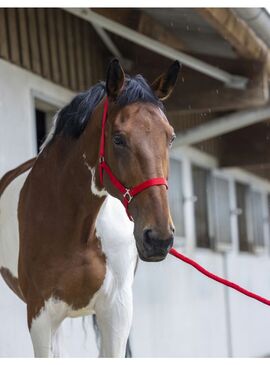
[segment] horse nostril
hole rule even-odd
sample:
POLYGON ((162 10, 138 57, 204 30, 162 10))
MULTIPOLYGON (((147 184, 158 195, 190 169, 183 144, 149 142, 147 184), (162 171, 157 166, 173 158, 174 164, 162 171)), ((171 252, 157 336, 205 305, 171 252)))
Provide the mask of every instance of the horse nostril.
POLYGON ((153 239, 153 233, 152 229, 145 229, 143 233, 144 242, 150 244, 151 244, 151 243, 153 239))
POLYGON ((171 248, 173 244, 174 236, 172 232, 165 238, 161 237, 157 231, 153 229, 145 229, 143 233, 143 240, 146 247, 153 249, 153 248, 160 249, 167 249, 171 248))

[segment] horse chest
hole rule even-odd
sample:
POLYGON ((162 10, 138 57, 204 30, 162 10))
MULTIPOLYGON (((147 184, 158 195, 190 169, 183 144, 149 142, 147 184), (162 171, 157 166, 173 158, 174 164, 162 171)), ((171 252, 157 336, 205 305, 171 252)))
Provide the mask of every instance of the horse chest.
MULTIPOLYGON (((95 295, 101 287, 104 281, 106 273, 106 261, 104 255, 99 247, 87 250, 85 253, 80 253, 76 255, 73 255, 72 259, 66 261, 65 266, 62 271, 62 276, 57 286, 56 295, 61 298, 67 303, 71 305, 74 310, 78 311, 87 312, 87 313, 92 311, 92 303, 95 295)), ((56 277, 51 284, 54 285, 58 281, 56 277)))

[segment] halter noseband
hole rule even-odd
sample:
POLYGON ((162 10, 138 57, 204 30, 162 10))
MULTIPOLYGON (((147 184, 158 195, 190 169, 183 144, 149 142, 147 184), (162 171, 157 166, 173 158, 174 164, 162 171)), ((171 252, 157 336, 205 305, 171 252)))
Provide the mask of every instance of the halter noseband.
POLYGON ((160 177, 147 180, 131 188, 126 188, 114 175, 112 171, 108 165, 105 160, 105 128, 107 119, 108 111, 108 97, 106 97, 104 105, 102 120, 102 127, 100 144, 99 155, 99 173, 101 185, 104 186, 103 181, 103 170, 105 170, 109 177, 112 183, 120 193, 123 198, 122 202, 126 210, 126 212, 130 220, 134 221, 128 211, 129 204, 135 196, 144 190, 152 186, 156 186, 163 185, 168 189, 168 184, 166 179, 160 177))

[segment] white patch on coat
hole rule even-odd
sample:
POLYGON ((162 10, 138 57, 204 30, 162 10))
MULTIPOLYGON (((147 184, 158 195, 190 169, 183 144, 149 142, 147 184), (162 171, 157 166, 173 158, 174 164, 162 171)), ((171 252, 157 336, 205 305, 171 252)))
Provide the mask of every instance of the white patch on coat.
POLYGON ((101 207, 96 222, 96 232, 97 236, 101 241, 102 249, 106 256, 108 265, 116 281, 118 286, 122 286, 127 281, 133 280, 133 269, 136 263, 137 253, 135 240, 133 232, 134 228, 134 223, 129 220, 124 207, 120 201, 110 195, 108 195, 101 207))
POLYGON ((87 161, 87 158, 85 152, 83 155, 84 163, 88 169, 91 173, 91 192, 95 195, 99 197, 107 196, 108 194, 105 189, 99 190, 98 189, 96 185, 95 178, 95 168, 91 168, 91 167, 87 161))
POLYGON ((32 321, 30 328, 30 333, 33 345, 35 357, 50 357, 54 356, 53 345, 54 341, 54 337, 58 328, 63 320, 67 315, 70 308, 66 303, 60 300, 53 298, 49 298, 44 304, 43 308, 41 310, 38 314, 32 321))
POLYGON ((132 302, 132 287, 137 256, 137 251, 133 233, 134 225, 129 219, 121 202, 112 196, 108 195, 101 208, 97 217, 96 228, 97 236, 100 240, 102 245, 102 249, 106 256, 106 275, 96 300, 95 310, 97 317, 98 325, 101 332, 101 347, 100 356, 117 357, 124 357, 126 342, 129 334, 132 321, 133 306, 132 302))
POLYGON ((35 357, 58 357, 65 352, 61 345, 61 336, 59 333, 60 326, 63 320, 68 317, 74 318, 93 314, 95 313, 94 309, 97 298, 100 292, 100 290, 95 293, 95 294, 90 300, 89 304, 85 307, 80 309, 73 309, 71 305, 69 305, 62 300, 52 297, 45 301, 44 305, 36 317, 32 321, 30 328, 30 332, 34 350, 35 357))
POLYGON ((19 245, 19 236, 18 213, 18 204, 19 200, 20 192, 25 181, 30 171, 30 169, 24 173, 20 175, 11 182, 6 188, 0 198, 0 268, 3 267, 8 269, 15 278, 18 278, 18 267, 19 245))

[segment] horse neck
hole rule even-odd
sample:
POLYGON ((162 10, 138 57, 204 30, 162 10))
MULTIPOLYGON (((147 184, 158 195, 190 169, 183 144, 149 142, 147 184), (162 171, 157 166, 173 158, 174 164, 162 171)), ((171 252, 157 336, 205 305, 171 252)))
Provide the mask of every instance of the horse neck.
POLYGON ((44 156, 43 161, 47 160, 47 165, 50 175, 49 182, 53 184, 53 189, 57 191, 59 205, 61 204, 62 211, 66 212, 67 217, 72 216, 76 220, 72 223, 82 226, 82 230, 89 232, 82 235, 88 240, 95 233, 95 224, 98 213, 106 195, 105 191, 101 192, 95 184, 99 185, 98 166, 98 154, 101 129, 99 125, 101 122, 102 112, 99 111, 94 114, 81 136, 77 139, 72 139, 60 136, 53 142, 53 145, 49 146, 48 151, 44 150, 44 156), (52 170, 49 166, 53 166, 52 170))

